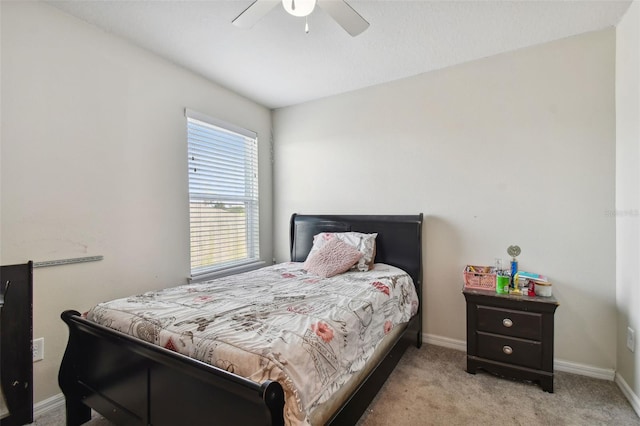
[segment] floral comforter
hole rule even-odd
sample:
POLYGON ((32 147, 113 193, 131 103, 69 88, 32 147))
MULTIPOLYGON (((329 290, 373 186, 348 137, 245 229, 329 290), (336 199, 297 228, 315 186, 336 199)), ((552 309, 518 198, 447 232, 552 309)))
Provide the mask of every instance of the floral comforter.
POLYGON ((395 327, 406 322, 417 312, 418 300, 412 280, 407 273, 390 265, 378 264, 369 272, 349 272, 330 278, 319 278, 302 270, 302 262, 277 265, 238 275, 221 278, 208 282, 186 285, 99 304, 87 312, 87 319, 213 365, 260 383, 268 379, 279 381, 285 389, 285 422, 290 425, 308 424, 307 414, 317 405, 325 401, 355 373, 362 369, 382 338, 395 327))

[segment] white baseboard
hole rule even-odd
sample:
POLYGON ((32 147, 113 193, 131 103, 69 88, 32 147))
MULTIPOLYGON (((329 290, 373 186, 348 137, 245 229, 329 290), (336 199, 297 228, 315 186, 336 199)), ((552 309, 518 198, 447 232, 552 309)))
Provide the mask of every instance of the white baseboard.
POLYGON ((555 359, 554 362, 554 369, 558 371, 566 372, 589 377, 611 381, 613 381, 615 377, 615 370, 611 369, 606 369, 597 367, 563 360, 555 359))
POLYGON ((627 399, 638 416, 640 417, 640 398, 635 394, 631 388, 620 374, 616 373, 615 376, 615 381, 618 386, 621 390, 627 399))
POLYGON ((467 348, 466 341, 454 339, 446 337, 431 334, 423 333, 423 341, 429 344, 448 348, 462 351, 466 352, 467 348))
POLYGON ((49 412, 58 408, 65 404, 65 399, 63 394, 59 393, 51 397, 39 402, 34 404, 34 419, 49 412))
MULTIPOLYGON (((612 369, 605 369, 588 365, 580 364, 562 360, 556 359, 554 361, 554 370, 566 372, 589 377, 613 381, 616 372, 612 369)), ((462 351, 467 351, 467 346, 466 341, 431 334, 423 333, 423 341, 429 344, 445 347, 462 351)))

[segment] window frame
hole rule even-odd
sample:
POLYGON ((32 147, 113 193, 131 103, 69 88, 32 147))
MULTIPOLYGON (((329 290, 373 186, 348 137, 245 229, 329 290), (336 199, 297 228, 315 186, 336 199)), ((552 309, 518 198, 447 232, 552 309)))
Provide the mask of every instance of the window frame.
MULTIPOLYGON (((265 263, 260 260, 260 246, 259 242, 260 226, 259 210, 258 141, 257 133, 187 108, 185 108, 186 125, 189 210, 189 240, 190 276, 192 280, 213 276, 220 276, 252 269, 265 263), (245 257, 194 266, 194 220, 199 224, 204 223, 202 218, 207 215, 194 215, 194 206, 200 205, 200 211, 205 204, 215 205, 223 204, 231 209, 235 206, 243 205, 245 216, 245 228, 244 237, 246 253, 245 257), (239 137, 252 146, 245 145, 241 152, 244 157, 244 165, 230 170, 228 167, 218 167, 218 172, 224 168, 224 173, 211 178, 210 187, 203 188, 204 174, 197 175, 197 179, 193 179, 197 169, 193 152, 197 145, 201 151, 206 142, 211 142, 211 146, 203 148, 210 149, 212 154, 216 149, 216 143, 223 143, 224 135, 237 141, 239 137), (220 186, 217 177, 224 176, 236 179, 226 195, 216 191, 216 182, 220 186), (210 141, 205 141, 201 138, 196 141, 194 129, 207 132, 215 136, 210 141), (244 181, 244 194, 229 195, 240 187, 244 181), (196 191, 195 186, 201 191, 196 191)), ((224 155, 217 150, 216 159, 225 159, 224 155)), ((216 165, 204 171, 216 172, 216 165)), ((196 246, 201 248, 207 244, 201 243, 196 246)))

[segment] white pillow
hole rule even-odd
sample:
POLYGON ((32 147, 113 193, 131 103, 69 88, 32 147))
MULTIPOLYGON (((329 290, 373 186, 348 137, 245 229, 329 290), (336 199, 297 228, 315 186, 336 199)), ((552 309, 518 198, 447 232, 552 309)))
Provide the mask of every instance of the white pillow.
POLYGON ((349 270, 362 256, 361 252, 354 247, 344 242, 337 238, 333 238, 316 251, 313 255, 310 254, 304 263, 303 268, 312 274, 325 278, 334 276, 349 270))
POLYGON ((367 271, 373 268, 376 252, 376 241, 377 233, 368 234, 357 232, 347 232, 335 233, 325 232, 314 235, 313 245, 308 257, 309 258, 318 250, 330 241, 336 238, 359 250, 362 254, 362 257, 354 268, 360 271, 367 271))

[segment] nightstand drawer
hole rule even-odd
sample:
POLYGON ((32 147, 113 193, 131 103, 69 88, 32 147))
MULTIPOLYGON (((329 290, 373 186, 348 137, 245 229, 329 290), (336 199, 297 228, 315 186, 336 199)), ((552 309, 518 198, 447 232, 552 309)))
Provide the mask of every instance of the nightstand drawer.
POLYGON ((478 305, 477 308, 477 329, 481 331, 522 338, 536 340, 542 340, 542 314, 511 310, 507 309, 478 305))
POLYGON ((481 332, 477 332, 477 344, 478 356, 489 359, 515 365, 537 369, 542 368, 542 345, 540 342, 500 336, 481 332))

